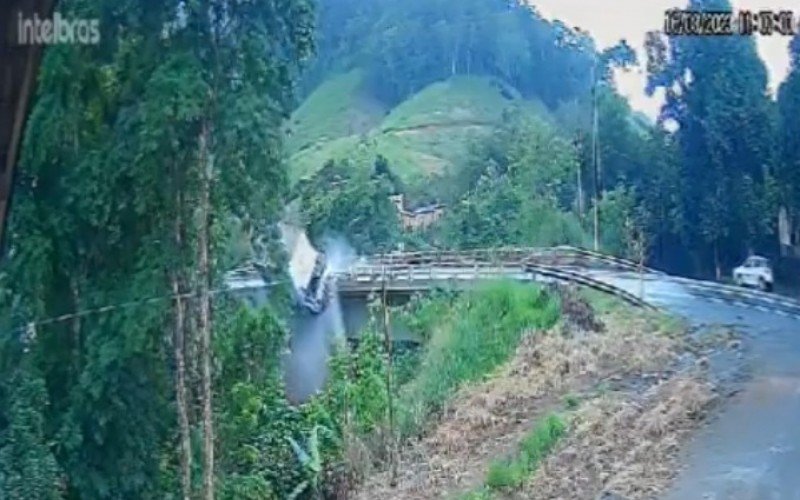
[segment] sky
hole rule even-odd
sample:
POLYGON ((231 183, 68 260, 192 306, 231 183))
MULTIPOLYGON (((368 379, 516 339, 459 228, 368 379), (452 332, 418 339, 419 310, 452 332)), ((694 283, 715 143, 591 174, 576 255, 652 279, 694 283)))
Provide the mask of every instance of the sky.
MULTIPOLYGON (((618 73, 616 78, 619 92, 628 98, 633 108, 643 112, 652 118, 657 116, 663 97, 658 95, 648 99, 644 91, 646 79, 644 68, 646 57, 644 51, 645 32, 663 27, 664 13, 668 8, 683 7, 689 2, 685 0, 528 0, 548 19, 558 18, 568 25, 578 27, 590 33, 601 48, 613 45, 623 38, 636 50, 641 66, 626 73, 618 73)), ((768 36, 756 36, 758 50, 770 73, 770 90, 773 94, 788 73, 789 65, 788 45, 791 38, 778 35, 768 36)), ((800 14, 800 0, 732 0, 734 10, 792 10, 797 18, 800 14)))

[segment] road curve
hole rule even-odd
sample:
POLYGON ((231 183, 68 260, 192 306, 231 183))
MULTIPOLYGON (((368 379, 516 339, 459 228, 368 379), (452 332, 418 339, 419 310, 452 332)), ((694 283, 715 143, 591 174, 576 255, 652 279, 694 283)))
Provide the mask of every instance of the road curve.
MULTIPOLYGON (((792 308, 788 301, 776 300, 774 305, 752 293, 738 297, 728 289, 705 286, 693 286, 690 282, 661 275, 648 275, 644 281, 644 300, 683 317, 694 325, 722 324, 732 326, 743 335, 747 354, 745 362, 751 375, 738 394, 727 401, 707 426, 700 430, 686 449, 682 468, 668 493, 664 496, 665 500, 686 500, 699 499, 722 500, 800 500, 800 308, 792 308)), ((592 277, 636 294, 640 293, 640 281, 635 274, 610 271, 585 271, 592 277)))

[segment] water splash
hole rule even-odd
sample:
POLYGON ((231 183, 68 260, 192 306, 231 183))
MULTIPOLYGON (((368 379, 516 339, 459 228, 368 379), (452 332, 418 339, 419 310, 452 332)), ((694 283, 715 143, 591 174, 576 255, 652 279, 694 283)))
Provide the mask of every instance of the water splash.
MULTIPOLYGON (((357 259, 355 252, 342 237, 331 237, 324 240, 325 267, 322 274, 321 285, 327 287, 325 305, 319 315, 308 311, 302 311, 294 321, 290 349, 285 365, 285 378, 287 393, 292 401, 297 402, 306 401, 324 386, 328 373, 328 361, 334 344, 344 338, 345 330, 343 315, 333 275, 337 272, 345 270, 357 259)), ((296 290, 302 290, 306 284, 295 283, 296 290)))
POLYGON ((332 317, 330 318, 334 333, 339 338, 343 338, 345 333, 344 319, 335 280, 333 275, 347 270, 356 262, 357 256, 353 248, 341 237, 329 237, 324 240, 324 244, 326 259, 325 281, 329 287, 329 300, 326 312, 330 311, 332 317))

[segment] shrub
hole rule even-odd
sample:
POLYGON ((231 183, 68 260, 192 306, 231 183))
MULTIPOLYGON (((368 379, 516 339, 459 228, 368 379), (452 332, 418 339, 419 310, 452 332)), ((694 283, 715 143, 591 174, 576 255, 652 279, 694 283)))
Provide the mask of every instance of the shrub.
POLYGON ((502 282, 487 285, 464 294, 455 300, 447 313, 431 324, 430 340, 423 355, 417 377, 403 387, 399 396, 398 413, 398 427, 402 436, 408 436, 417 432, 428 417, 441 409, 443 402, 464 383, 481 379, 505 361, 513 354, 524 331, 532 329, 544 329, 555 323, 559 315, 557 302, 539 287, 510 282, 502 282))
POLYGON ((491 465, 487 475, 486 484, 489 488, 498 489, 520 488, 524 482, 538 467, 541 462, 552 450, 557 442, 566 433, 566 423, 558 416, 552 414, 536 425, 528 435, 523 439, 518 456, 512 460, 496 462, 491 465))
POLYGON ((486 483, 488 487, 495 489, 514 488, 521 486, 524 480, 527 476, 528 471, 524 469, 523 464, 515 461, 509 462, 495 462, 491 464, 487 477, 486 483))

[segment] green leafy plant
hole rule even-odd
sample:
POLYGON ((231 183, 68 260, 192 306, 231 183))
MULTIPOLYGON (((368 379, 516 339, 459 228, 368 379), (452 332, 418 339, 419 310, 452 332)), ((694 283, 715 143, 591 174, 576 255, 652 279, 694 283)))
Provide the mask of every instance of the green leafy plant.
POLYGON ((323 426, 317 425, 310 431, 306 441, 306 446, 305 448, 292 438, 287 438, 302 469, 304 478, 288 496, 288 500, 295 500, 305 493, 309 493, 316 498, 321 498, 322 490, 323 464, 320 440, 321 434, 332 436, 332 432, 323 426))
POLYGON ((566 432, 566 424, 562 418, 555 414, 551 414, 533 428, 525 437, 521 443, 519 454, 514 459, 496 462, 491 465, 487 475, 486 486, 495 489, 519 488, 524 482, 538 467, 555 446, 558 441, 566 432))
POLYGON ((580 404, 580 397, 574 394, 569 394, 564 397, 564 404, 569 410, 573 410, 577 408, 580 404))

